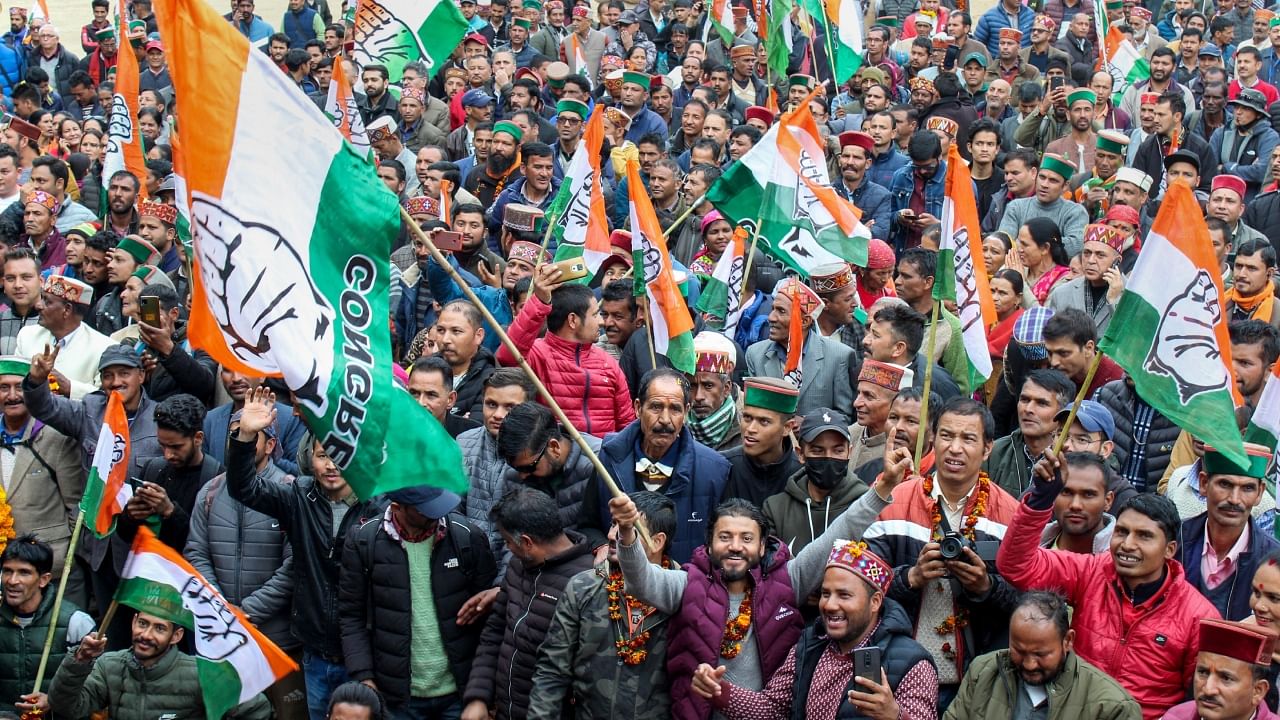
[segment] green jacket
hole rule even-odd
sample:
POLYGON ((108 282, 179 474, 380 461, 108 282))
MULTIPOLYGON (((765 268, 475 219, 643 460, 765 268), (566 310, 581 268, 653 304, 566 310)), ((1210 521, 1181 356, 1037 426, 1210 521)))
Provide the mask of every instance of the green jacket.
POLYGON ((993 445, 990 454, 983 464, 983 468, 994 482, 1015 498, 1020 498, 1029 487, 1031 476, 1032 464, 1027 460, 1023 433, 1019 427, 1010 434, 997 440, 993 445))
MULTIPOLYGON (((206 716, 195 658, 172 648, 153 667, 145 668, 136 663, 131 649, 104 653, 92 663, 77 662, 72 655, 58 668, 49 691, 50 706, 56 717, 85 718, 97 711, 106 710, 112 720, 203 720, 206 716)), ((272 715, 271 707, 260 693, 227 715, 245 720, 268 720, 272 715)))
MULTIPOLYGON (((55 594, 49 585, 29 625, 24 628, 16 623, 14 611, 6 603, 0 603, 0 707, 9 708, 22 696, 31 692, 45 641, 48 635, 49 621, 55 594)), ((47 691, 51 678, 61 663, 67 648, 66 641, 71 618, 79 610, 73 603, 64 600, 59 609, 57 628, 41 690, 47 691)))
MULTIPOLYGON (((1120 685, 1096 667, 1070 652, 1061 672, 1048 686, 1048 720, 1142 720, 1141 707, 1120 685)), ((1016 693, 1022 692, 1017 672, 1009 658, 1009 651, 1005 649, 978 656, 970 666, 959 688, 958 695, 946 711, 943 720, 961 720, 967 718, 1012 718, 1017 702, 1016 693)))

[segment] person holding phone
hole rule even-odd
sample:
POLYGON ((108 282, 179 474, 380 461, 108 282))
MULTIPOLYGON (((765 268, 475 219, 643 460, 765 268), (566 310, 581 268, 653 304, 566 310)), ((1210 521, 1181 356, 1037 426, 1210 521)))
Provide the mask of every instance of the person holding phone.
POLYGON ((821 586, 818 621, 809 625, 781 667, 760 692, 744 689, 724 680, 725 669, 702 664, 693 676, 694 692, 711 701, 714 706, 732 716, 786 713, 815 720, 826 720, 853 714, 880 720, 936 718, 937 673, 927 650, 913 639, 913 624, 902 606, 886 596, 894 575, 892 567, 860 541, 838 540, 830 550, 821 586))
POLYGON ((1104 335, 1125 287, 1125 278, 1120 268, 1121 252, 1125 237, 1119 230, 1103 224, 1089 224, 1085 230, 1083 248, 1080 255, 1082 264, 1082 275, 1056 287, 1049 293, 1046 305, 1057 312, 1069 309, 1077 309, 1089 315, 1096 327, 1098 336, 1104 335))

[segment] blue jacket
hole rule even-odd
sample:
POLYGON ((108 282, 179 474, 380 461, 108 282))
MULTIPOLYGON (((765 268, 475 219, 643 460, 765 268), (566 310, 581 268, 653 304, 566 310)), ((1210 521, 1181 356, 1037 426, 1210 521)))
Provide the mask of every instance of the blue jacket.
POLYGON ((1173 19, 1177 11, 1172 9, 1156 26, 1157 31, 1161 38, 1168 42, 1172 41, 1180 35, 1180 29, 1173 24, 1173 19))
POLYGON ((1261 67, 1259 73, 1259 78, 1273 85, 1280 80, 1280 57, 1274 47, 1269 47, 1262 51, 1261 67))
MULTIPOLYGON (((678 459, 669 482, 661 492, 675 502, 677 526, 668 554, 681 565, 691 559, 695 548, 706 543, 711 515, 718 504, 730 471, 730 464, 721 454, 696 441, 685 426, 680 433, 676 455, 678 459)), ((619 432, 607 436, 601 446, 600 459, 621 489, 628 493, 641 489, 635 476, 636 449, 640 436, 640 421, 636 420, 619 432)), ((584 500, 584 520, 605 530, 612 522, 607 503, 609 493, 603 481, 597 478, 588 492, 589 497, 594 491, 595 497, 584 500), (594 509, 595 518, 586 514, 594 509)))
POLYGON ((232 22, 233 26, 243 35, 249 40, 250 44, 256 47, 265 48, 270 37, 275 32, 270 24, 265 21, 260 17, 254 15, 247 25, 241 21, 240 23, 232 22))
POLYGON ((768 338, 768 320, 772 307, 772 296, 757 289, 751 303, 743 312, 739 319, 735 334, 734 340, 740 348, 746 348, 757 342, 768 338))
POLYGON ((875 157, 867 171, 867 179, 886 189, 890 187, 894 175, 898 169, 910 164, 906 155, 899 151, 895 145, 891 143, 890 148, 887 152, 875 157))
POLYGON ((1246 201, 1251 201, 1259 192, 1267 172, 1274 149, 1280 142, 1280 135, 1272 127, 1267 118, 1263 117, 1250 128, 1249 135, 1239 142, 1243 145, 1238 152, 1236 162, 1228 162, 1223 156, 1223 145, 1226 132, 1237 133, 1233 123, 1215 129, 1209 139, 1209 144, 1215 160, 1223 164, 1222 173, 1242 178, 1247 184, 1246 201))
MULTIPOLYGON (((523 177, 517 178, 498 195, 485 215, 488 234, 488 247, 499 255, 503 255, 501 240, 503 218, 507 204, 513 203, 536 206, 544 211, 549 208, 559 189, 560 181, 553 176, 549 192, 539 203, 533 203, 522 193, 527 179, 523 177)), ((549 242, 548 251, 553 257, 557 247, 554 237, 549 242)))
POLYGON ((655 133, 666 139, 669 135, 667 123, 656 113, 645 107, 633 118, 624 139, 638 144, 641 138, 651 133, 655 133))
MULTIPOLYGON (((978 20, 973 33, 973 38, 987 46, 990 55, 993 59, 998 56, 999 31, 1004 28, 1012 26, 1001 2, 982 15, 978 20)), ((1030 47, 1031 29, 1036 12, 1023 3, 1019 7, 1018 22, 1018 28, 1022 33, 1021 47, 1030 47)))
POLYGON ((305 5, 298 13, 286 8, 283 17, 281 31, 289 37, 289 48, 304 48, 307 42, 316 40, 314 21, 318 14, 316 10, 305 5))
MULTIPOLYGON (((1249 545, 1239 556, 1233 577, 1227 579, 1229 597, 1225 599, 1225 608, 1222 601, 1214 602, 1225 619, 1239 621, 1253 615, 1249 603, 1252 590, 1252 579, 1258 566, 1269 553, 1280 548, 1280 542, 1259 529, 1255 521, 1250 519, 1250 534, 1249 545)), ((1207 597, 1211 592, 1205 586, 1200 570, 1207 525, 1207 511, 1184 521, 1181 526, 1178 546, 1179 558, 1184 570, 1186 581, 1207 597)))
POLYGON ((872 238, 888 241, 892 226, 891 197, 888 189, 864 178, 864 180, 856 190, 849 192, 841 181, 834 185, 837 192, 856 206, 863 213, 862 222, 870 227, 872 238))
POLYGON ((26 58, 21 50, 17 50, 7 45, 0 44, 0 90, 6 98, 10 97, 13 87, 23 80, 26 69, 26 58))
MULTIPOLYGON (((281 450, 280 455, 272 462, 283 471, 296 477, 310 474, 311 469, 301 472, 296 462, 298 445, 308 430, 302 420, 293 414, 293 408, 283 403, 276 402, 278 438, 277 443, 281 450)), ((202 445, 203 452, 214 458, 220 463, 225 463, 232 411, 232 403, 226 403, 212 409, 207 413, 203 425, 204 438, 202 445)))
MULTIPOLYGON (((407 347, 421 330, 434 324, 437 317, 436 305, 432 305, 420 318, 417 312, 418 293, 425 288, 432 296, 438 306, 442 307, 449 301, 463 296, 460 290, 450 281, 447 273, 438 267, 433 268, 440 273, 439 286, 433 284, 429 273, 427 279, 421 276, 422 266, 418 264, 411 267, 401 275, 401 292, 400 301, 394 312, 394 322, 397 335, 402 345, 407 347)), ((492 311, 496 310, 488 302, 489 291, 501 292, 485 285, 468 271, 459 267, 454 259, 454 267, 492 311)), ((494 313, 501 322, 504 316, 508 325, 512 316, 509 309, 504 314, 494 313)), ((486 337, 485 343, 488 348, 490 338, 486 337)), ((498 342, 495 335, 494 347, 498 342)), ((489 335, 494 335, 490 329, 489 335)))
MULTIPOLYGON (((901 251, 905 235, 904 228, 895 221, 900 210, 908 209, 915 182, 914 165, 908 164, 895 172, 889 187, 892 196, 891 214, 894 221, 890 236, 892 239, 891 243, 901 251)), ((940 160, 937 172, 924 188, 925 212, 939 219, 942 217, 942 207, 944 198, 947 163, 940 160)))
MULTIPOLYGON (((509 327, 513 319, 512 307, 504 290, 487 285, 475 278, 459 266, 456 259, 450 257, 450 263, 470 285, 471 289, 503 328, 509 327)), ((465 295, 447 272, 432 259, 427 262, 427 279, 431 292, 441 308, 454 300, 465 299, 465 295)), ((496 353, 501 343, 497 331, 486 323, 486 334, 483 345, 491 351, 496 353)))

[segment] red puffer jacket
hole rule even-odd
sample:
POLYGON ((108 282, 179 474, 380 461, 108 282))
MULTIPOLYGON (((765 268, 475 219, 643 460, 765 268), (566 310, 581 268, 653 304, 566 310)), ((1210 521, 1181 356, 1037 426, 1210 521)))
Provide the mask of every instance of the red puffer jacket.
POLYGON ((1220 617, 1213 605, 1185 580, 1181 564, 1169 559, 1165 583, 1152 597, 1136 607, 1127 600, 1110 554, 1086 555, 1038 547, 1041 533, 1053 510, 1036 511, 1021 503, 998 550, 997 567, 1004 578, 1022 590, 1047 589, 1062 591, 1074 609, 1075 649, 1081 657, 1117 680, 1141 704, 1144 720, 1153 720, 1184 700, 1193 680, 1199 646, 1199 619, 1220 617))
MULTIPOLYGON (((561 407, 572 424, 581 432, 598 437, 620 430, 636 419, 625 378, 618 363, 602 349, 593 344, 584 344, 566 340, 549 332, 538 338, 552 307, 531 295, 508 330, 513 343, 525 355, 527 362, 561 407)), ((497 361, 504 366, 517 366, 515 359, 504 345, 498 350, 497 361)))

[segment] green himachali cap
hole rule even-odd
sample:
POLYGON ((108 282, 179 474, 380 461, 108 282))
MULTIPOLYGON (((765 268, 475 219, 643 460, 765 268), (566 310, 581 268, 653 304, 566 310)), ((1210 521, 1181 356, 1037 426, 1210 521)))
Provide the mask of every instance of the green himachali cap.
POLYGON ((557 113, 564 113, 566 112, 574 114, 585 120, 589 114, 588 106, 584 103, 573 99, 561 99, 556 106, 557 113))
POLYGON ((623 73, 623 83, 632 83, 641 86, 644 90, 648 91, 652 80, 650 76, 644 73, 632 71, 627 71, 623 73))
POLYGON ((0 375, 10 375, 25 376, 29 373, 30 365, 30 361, 19 356, 12 355, 10 356, 0 356, 0 375))
POLYGON ((1077 101, 1086 101, 1095 106, 1097 102, 1097 97, 1095 93, 1088 89, 1078 89, 1067 95, 1067 105, 1070 109, 1077 101))
POLYGON ((789 416, 794 414, 798 405, 798 389, 790 382, 786 380, 768 377, 745 378, 744 385, 744 405, 774 411, 789 416))
POLYGON ((1059 175, 1065 180, 1069 180, 1075 173, 1074 165, 1064 158, 1050 154, 1046 154, 1043 158, 1040 167, 1041 171, 1048 170, 1059 175))
POLYGON ((1244 447, 1248 461, 1248 467, 1240 466, 1212 447, 1206 446, 1203 461, 1203 467, 1205 472, 1210 475, 1233 475, 1261 479, 1265 479, 1273 454, 1266 446, 1245 442, 1244 447))
POLYGON ((502 121, 495 124, 493 128, 494 133, 502 132, 510 135, 518 142, 522 140, 523 132, 520 127, 509 121, 502 121))

